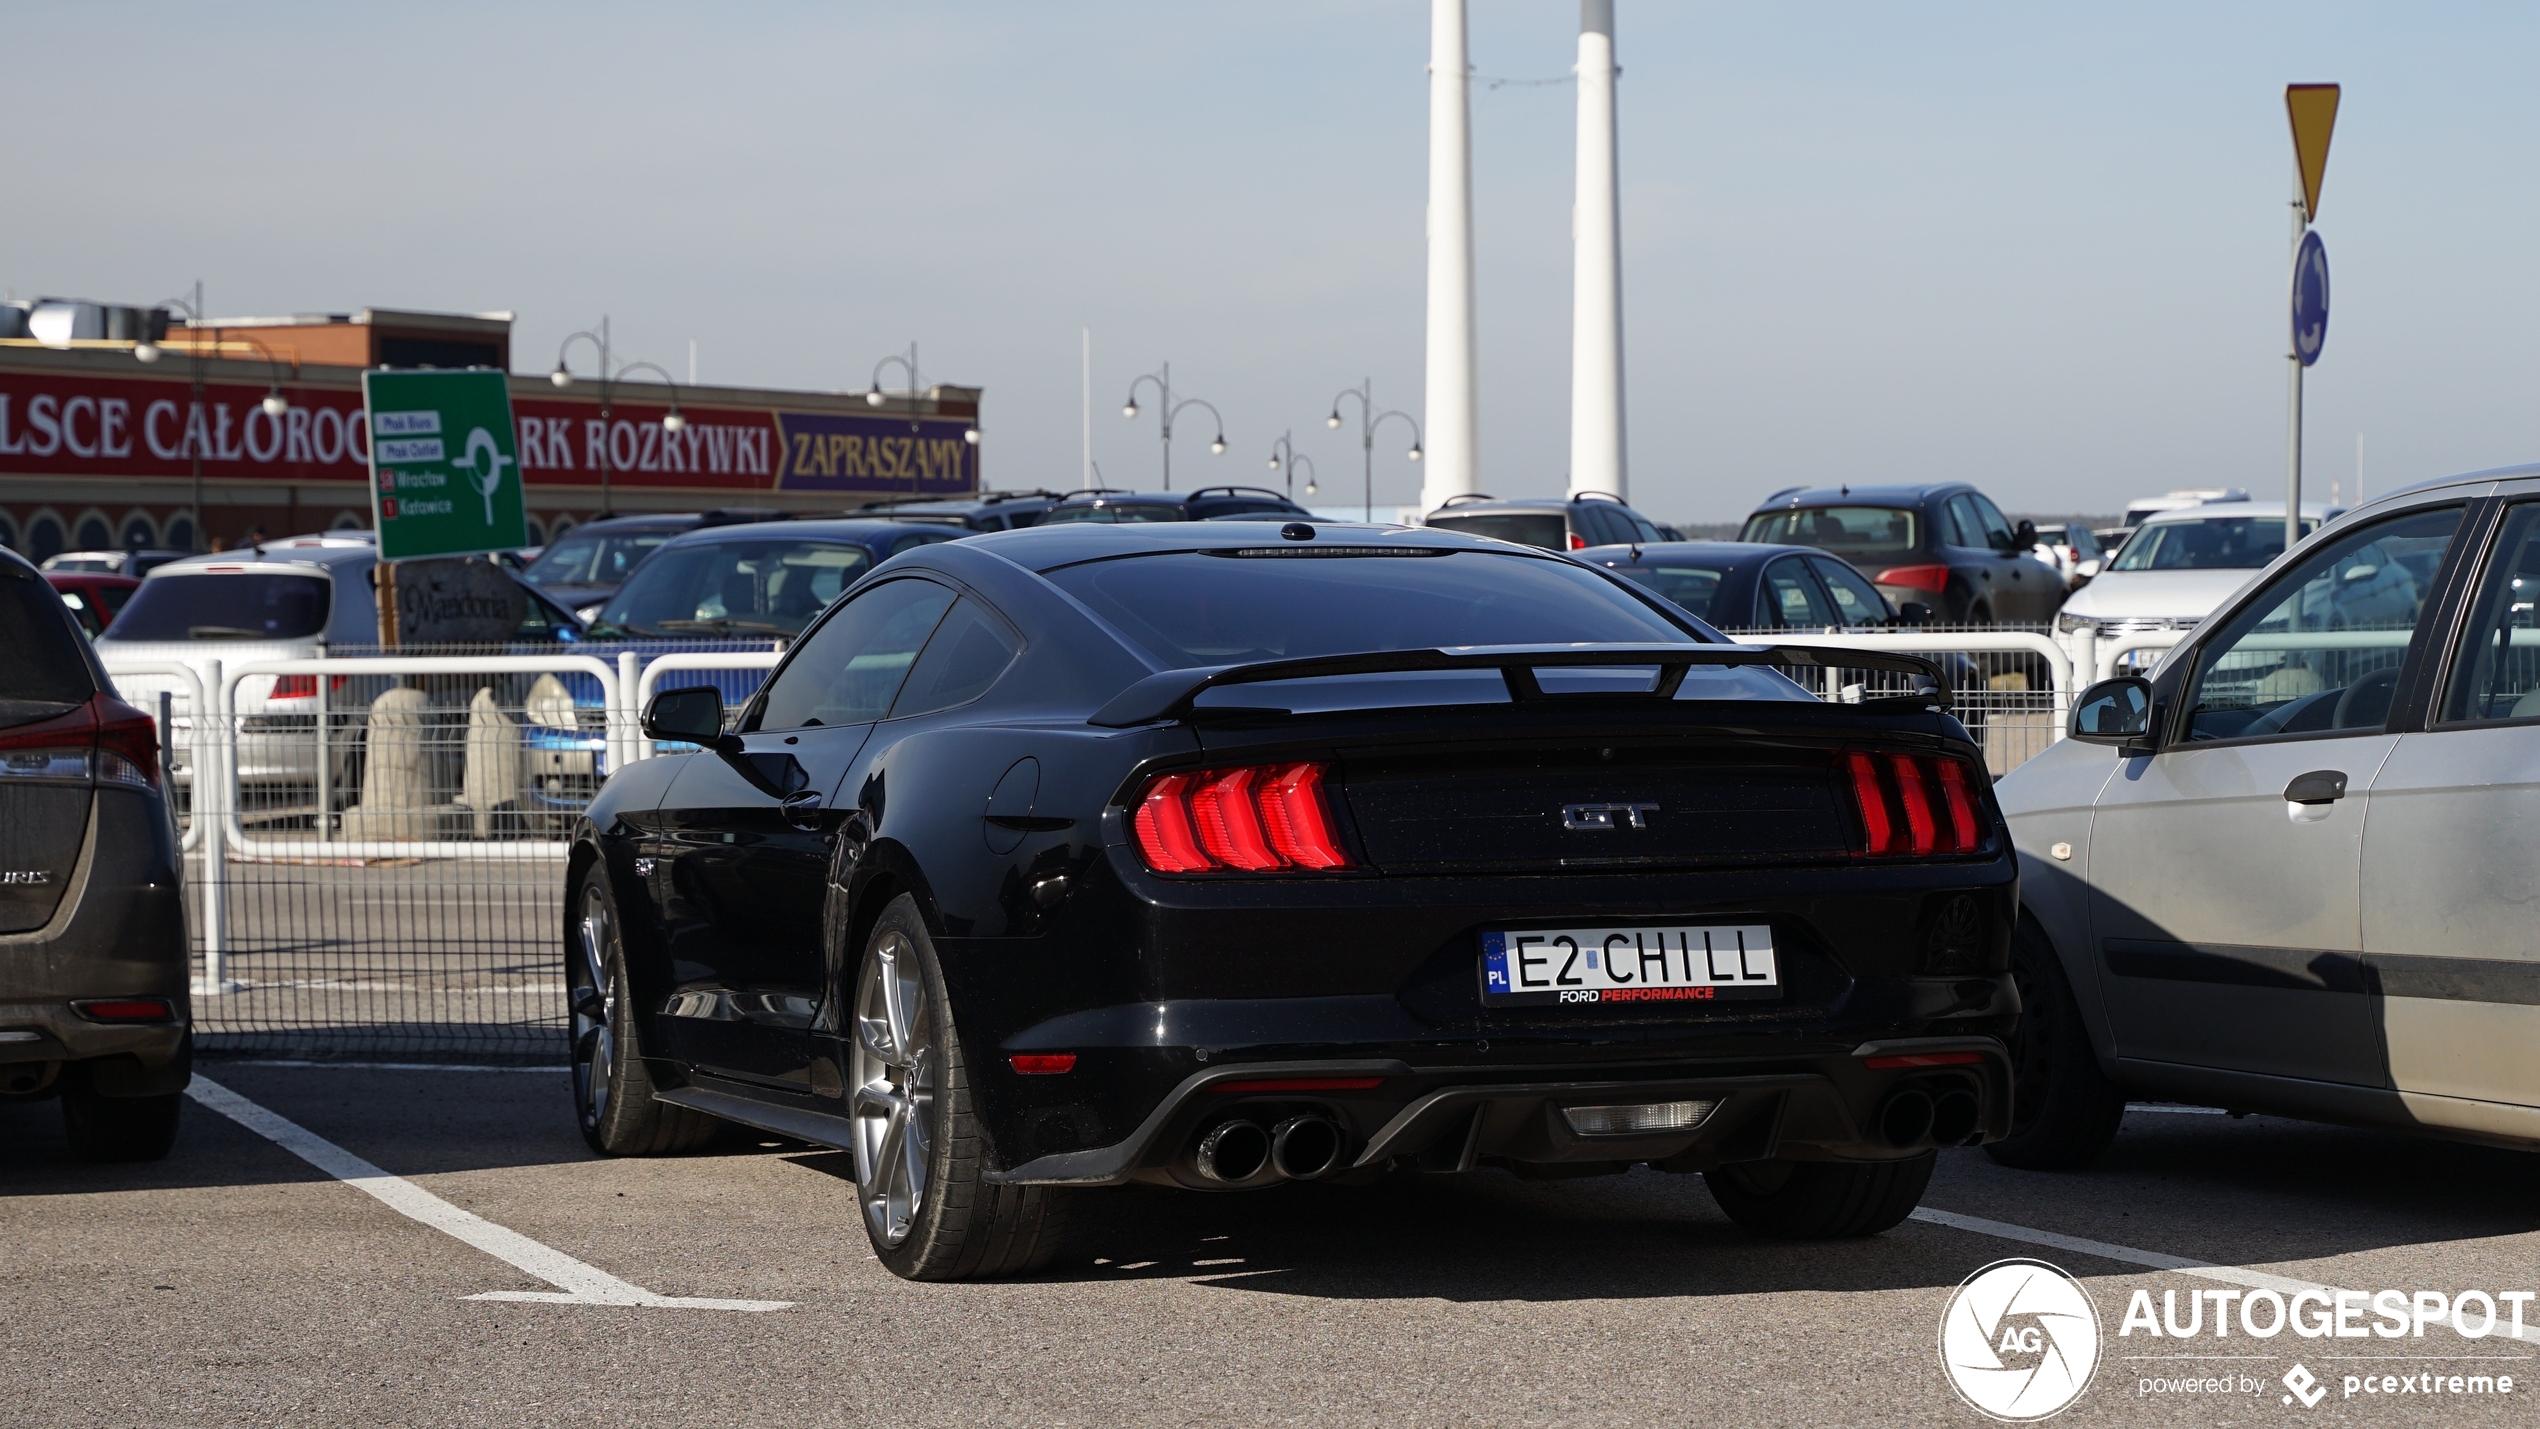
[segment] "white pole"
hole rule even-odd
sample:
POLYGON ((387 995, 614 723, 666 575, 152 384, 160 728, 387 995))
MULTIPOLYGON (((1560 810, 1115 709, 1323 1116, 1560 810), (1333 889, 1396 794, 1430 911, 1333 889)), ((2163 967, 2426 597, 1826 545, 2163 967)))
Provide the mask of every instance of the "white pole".
POLYGON ((1582 0, 1577 68, 1576 177, 1574 216, 1574 330, 1569 493, 1594 490, 1626 497, 1619 229, 1619 169, 1613 0, 1582 0))
POLYGON ((1443 504, 1448 497, 1478 491, 1478 443, 1468 67, 1464 0, 1432 0, 1432 50, 1430 64, 1430 138, 1427 222, 1427 318, 1422 508, 1426 511, 1443 504))
MULTIPOLYGON (((2300 534, 2299 506, 2301 493, 2303 421, 2302 414, 2304 369, 2297 351, 2289 353, 2288 469, 2284 537, 2288 553, 2298 542, 2300 534)), ((2295 268, 2288 288, 2287 331, 2291 337, 2290 302, 2300 283, 2299 263, 2302 241, 2308 227, 2307 212, 2298 160, 2294 174, 2293 224, 2292 237, 2295 268)))
POLYGON ((1080 329, 1081 346, 1080 365, 1081 391, 1081 440, 1080 489, 1091 489, 1094 485, 1092 478, 1090 402, 1090 330, 1087 326, 1080 329))
POLYGON ((2356 439, 2355 481, 2356 489, 2354 504, 2359 506, 2364 503, 2365 495, 2364 468, 2364 434, 2358 431, 2356 439))
POLYGON ((698 362, 698 345, 696 340, 692 338, 688 344, 688 383, 692 388, 697 384, 698 362))
POLYGON ((202 831, 203 882, 200 899, 205 970, 201 993, 216 996, 228 991, 226 974, 225 917, 226 906, 224 829, 236 811, 234 774, 232 728, 222 678, 222 661, 214 657, 203 662, 204 699, 198 702, 193 721, 193 764, 192 819, 202 831))

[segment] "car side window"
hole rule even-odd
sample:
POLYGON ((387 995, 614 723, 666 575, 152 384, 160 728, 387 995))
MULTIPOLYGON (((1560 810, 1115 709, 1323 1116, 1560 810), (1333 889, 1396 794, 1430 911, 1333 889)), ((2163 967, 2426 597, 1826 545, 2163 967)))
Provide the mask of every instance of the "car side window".
POLYGON ((1978 544, 1976 533, 1979 529, 1964 495, 1951 498, 1935 510, 1934 544, 1961 547, 1978 544))
POLYGON ((891 556, 917 547, 938 543, 948 538, 945 534, 922 530, 905 534, 894 539, 888 551, 891 556))
POLYGON ((1760 603, 1765 606, 1765 625, 1793 627, 1822 627, 1840 623, 1807 573, 1800 557, 1783 557, 1767 565, 1760 588, 1760 603))
POLYGON ((1018 655, 1021 643, 1005 625, 974 598, 963 597, 936 628, 891 707, 890 717, 896 719, 966 704, 986 693, 1018 655))
POLYGON ((920 651, 956 598, 951 589, 921 578, 886 581, 854 597, 814 629, 768 685, 751 728, 765 730, 866 723, 885 717, 920 651))
POLYGON ((2540 719, 2540 618, 2535 617, 2535 605, 2540 605, 2540 502, 2518 504, 2509 510, 2463 630, 2463 643, 2455 655, 2439 718, 2447 723, 2540 719))
POLYGON ((2237 739, 2379 728, 2386 724, 2402 663, 2419 638, 2416 629, 2435 574, 2461 520, 2461 508, 2449 507, 2395 516, 2348 532, 2276 577, 2199 652, 2188 699, 2190 741, 2237 739))
POLYGON ((1652 523, 1635 513, 1625 513, 1627 519, 1633 527, 1639 542, 1653 544, 1664 543, 1666 538, 1662 532, 1652 523))
POLYGON ((1833 601, 1842 625, 1884 625, 1889 617, 1887 607, 1873 585, 1849 565, 1826 558, 1812 558, 1811 563, 1833 601))
POLYGON ((1968 501, 1976 512, 1983 535, 1982 544, 1997 551, 2010 552, 2013 548, 2015 537, 2014 529, 2002 512, 1987 498, 1979 494, 1971 494, 1958 499, 1968 501))

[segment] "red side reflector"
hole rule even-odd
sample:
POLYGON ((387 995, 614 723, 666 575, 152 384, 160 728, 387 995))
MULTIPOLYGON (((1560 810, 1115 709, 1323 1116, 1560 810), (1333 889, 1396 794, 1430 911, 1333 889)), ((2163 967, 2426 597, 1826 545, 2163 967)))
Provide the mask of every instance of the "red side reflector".
POLYGON ((1910 852, 1916 856, 1927 856, 1936 848, 1936 826, 1920 763, 1910 756, 1894 755, 1888 759, 1896 780, 1905 814, 1910 852))
POLYGON ((1384 1077, 1369 1076, 1365 1077, 1305 1077, 1221 1082, 1211 1087, 1211 1091, 1222 1093, 1274 1093, 1324 1091, 1353 1091, 1370 1090, 1382 1085, 1384 1077))
POLYGON ((1945 564, 1928 564, 1884 569, 1873 576, 1874 584, 1899 586, 1938 595, 1945 594, 1948 585, 1949 569, 1945 564))
POLYGON ((78 1013, 89 1020, 101 1022, 166 1022, 175 1020, 175 1012, 169 1000, 158 998, 128 998, 75 1001, 72 1005, 78 1013))
POLYGON ((1327 767, 1312 762, 1164 775, 1151 782, 1138 801, 1132 831, 1148 866, 1164 873, 1320 871, 1350 867, 1351 860, 1337 838, 1323 795, 1327 767))
POLYGON ((1981 842, 1981 828, 1967 782, 1967 766, 1955 759, 1935 760, 1944 804, 1947 810, 1951 828, 1948 851, 1957 854, 1973 853, 1981 842))
POLYGON ((1077 1055, 1072 1053, 1056 1054, 1027 1054, 1010 1056, 1009 1062, 1014 1072, 1025 1075, 1051 1075, 1071 1072, 1077 1061, 1077 1055))
POLYGON ((1863 1059, 1862 1065, 1867 1069, 1884 1070, 1976 1064, 1986 1060, 1985 1054, 1971 1051, 1878 1056, 1863 1059))
POLYGON ((1885 792, 1878 775, 1876 761, 1868 753, 1853 751, 1844 756, 1865 836, 1863 852, 1874 857, 1894 852, 1895 830, 1888 810, 1885 792))

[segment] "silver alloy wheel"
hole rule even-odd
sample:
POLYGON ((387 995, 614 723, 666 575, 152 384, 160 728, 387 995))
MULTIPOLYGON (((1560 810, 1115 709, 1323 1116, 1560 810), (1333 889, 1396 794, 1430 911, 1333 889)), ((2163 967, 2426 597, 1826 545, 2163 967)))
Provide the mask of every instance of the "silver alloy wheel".
POLYGON ((581 954, 578 984, 568 992, 572 1003, 573 1069, 578 1106, 586 1126, 598 1127, 606 1114, 614 1056, 613 1020, 615 989, 609 971, 608 944, 610 912, 605 892, 597 886, 586 887, 576 940, 581 954))
POLYGON ((904 933, 891 929, 869 951, 856 998, 851 1101, 858 1194, 873 1235, 884 1246, 895 1247, 905 1240, 924 1204, 929 1187, 939 1055, 934 1045, 935 1027, 916 948, 904 933))

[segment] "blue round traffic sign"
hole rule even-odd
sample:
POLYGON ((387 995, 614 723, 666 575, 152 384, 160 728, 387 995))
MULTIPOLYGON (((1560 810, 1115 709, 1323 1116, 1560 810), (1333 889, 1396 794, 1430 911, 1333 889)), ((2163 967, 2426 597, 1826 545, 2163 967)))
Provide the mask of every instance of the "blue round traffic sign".
POLYGON ((2316 232, 2306 232, 2297 251, 2293 272, 2291 318, 2294 353, 2304 366, 2314 364, 2323 350, 2329 310, 2329 274, 2324 245, 2316 232))

